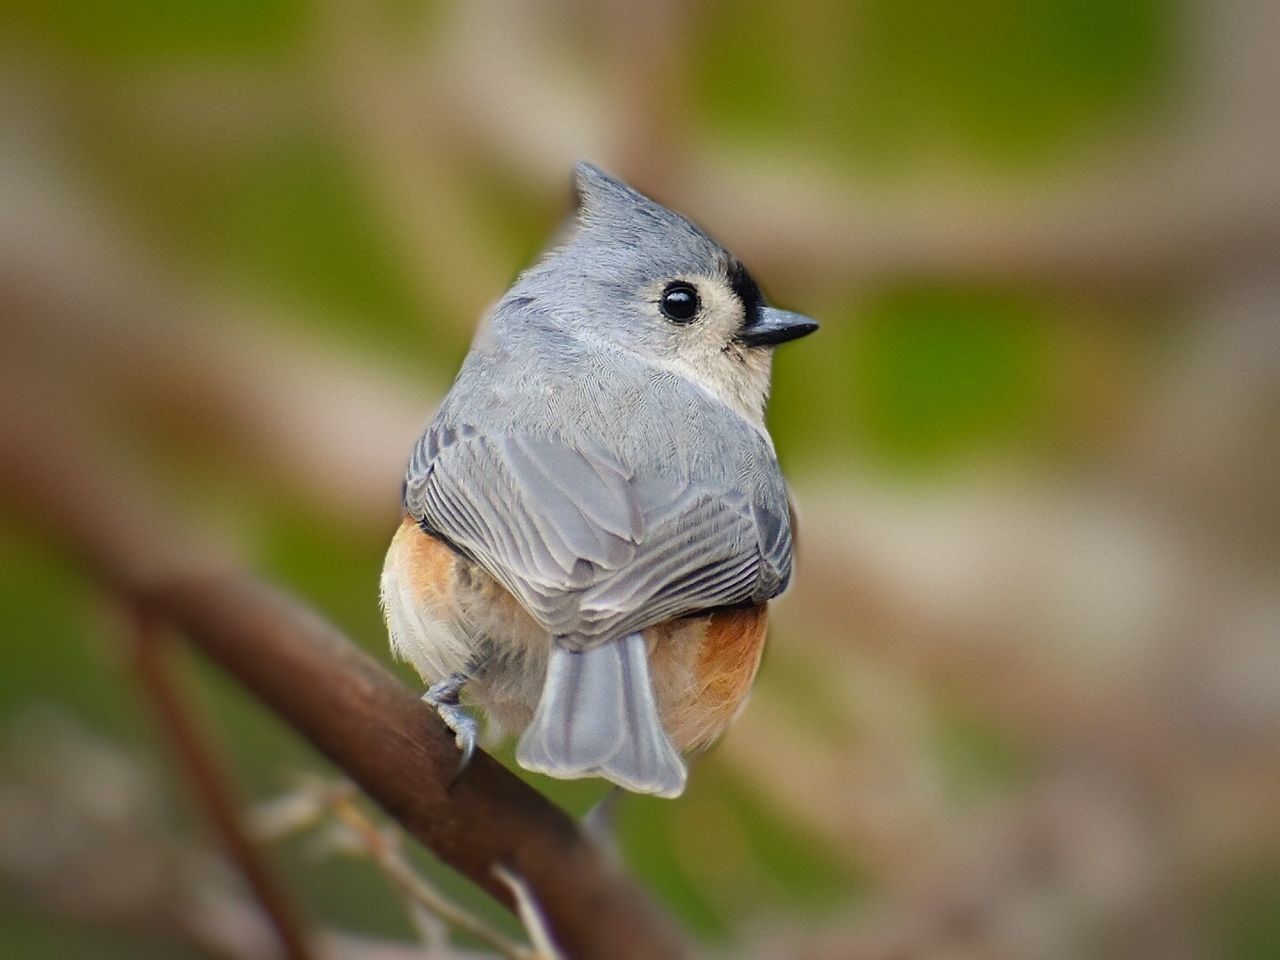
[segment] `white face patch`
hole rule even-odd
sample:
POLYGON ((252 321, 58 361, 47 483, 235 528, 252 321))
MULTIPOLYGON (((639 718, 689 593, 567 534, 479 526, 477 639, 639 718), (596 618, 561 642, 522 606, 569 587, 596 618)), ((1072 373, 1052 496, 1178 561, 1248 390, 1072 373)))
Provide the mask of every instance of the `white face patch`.
POLYGON ((734 340, 744 321, 743 305, 726 277, 688 274, 663 279, 644 291, 655 320, 670 327, 660 359, 669 368, 702 387, 760 429, 764 431, 764 410, 769 388, 772 350, 747 347, 734 340), (663 315, 659 306, 663 291, 672 281, 685 281, 698 290, 700 309, 695 319, 685 324, 674 323, 663 315))

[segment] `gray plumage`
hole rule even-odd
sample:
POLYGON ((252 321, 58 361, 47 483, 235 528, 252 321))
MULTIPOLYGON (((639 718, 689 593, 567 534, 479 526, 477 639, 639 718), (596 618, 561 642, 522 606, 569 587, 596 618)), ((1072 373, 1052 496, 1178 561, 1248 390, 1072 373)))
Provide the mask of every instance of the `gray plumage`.
POLYGON ((479 565, 514 595, 553 640, 542 699, 517 754, 523 765, 560 776, 603 775, 633 789, 672 795, 684 786, 684 767, 657 719, 641 631, 651 625, 714 608, 767 601, 784 589, 791 573, 792 549, 786 490, 763 421, 771 350, 747 347, 733 337, 763 304, 744 302, 759 293, 734 258, 690 222, 586 165, 576 171, 581 205, 576 228, 561 245, 521 276, 489 316, 448 395, 413 454, 406 478, 405 507, 421 526, 479 565), (701 286, 707 329, 673 323, 659 314, 656 297, 671 278, 691 278, 701 286))

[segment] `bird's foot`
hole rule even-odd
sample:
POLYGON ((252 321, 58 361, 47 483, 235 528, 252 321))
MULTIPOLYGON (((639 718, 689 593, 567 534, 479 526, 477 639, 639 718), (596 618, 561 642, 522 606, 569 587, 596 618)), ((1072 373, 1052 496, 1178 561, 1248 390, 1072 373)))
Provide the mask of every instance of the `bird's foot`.
POLYGON ((461 753, 460 763, 454 781, 461 775, 468 765, 475 751, 478 733, 477 720, 461 705, 459 695, 469 678, 463 673, 454 673, 431 686, 423 695, 422 700, 434 708, 443 721, 455 735, 455 742, 461 753))

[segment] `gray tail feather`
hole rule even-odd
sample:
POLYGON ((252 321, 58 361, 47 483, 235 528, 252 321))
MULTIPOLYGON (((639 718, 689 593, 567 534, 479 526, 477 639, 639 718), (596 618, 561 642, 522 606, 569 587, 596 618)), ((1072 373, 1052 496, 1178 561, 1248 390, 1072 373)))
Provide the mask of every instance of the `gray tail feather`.
POLYGON ((516 760, 527 769, 564 779, 601 776, 631 791, 673 797, 683 792, 687 775, 684 764, 661 725, 650 680, 645 641, 638 633, 585 650, 574 650, 558 644, 553 645, 542 695, 535 716, 519 741, 516 760))

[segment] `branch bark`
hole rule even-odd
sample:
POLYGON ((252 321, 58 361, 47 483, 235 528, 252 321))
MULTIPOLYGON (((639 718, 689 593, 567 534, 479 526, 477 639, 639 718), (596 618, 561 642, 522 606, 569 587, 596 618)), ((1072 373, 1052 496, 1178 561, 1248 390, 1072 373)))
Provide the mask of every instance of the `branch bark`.
POLYGON ((77 440, 64 423, 20 421, 12 407, 0 413, 0 503, 18 512, 75 555, 91 574, 145 614, 175 625, 204 654, 228 672, 337 765, 411 835, 510 909, 514 907, 511 891, 495 871, 500 867, 528 883, 560 947, 571 958, 680 958, 690 952, 672 920, 581 832, 576 822, 486 754, 478 753, 458 783, 448 787, 459 758, 449 731, 412 691, 315 613, 281 591, 190 548, 123 479, 102 467, 91 442, 77 440))

